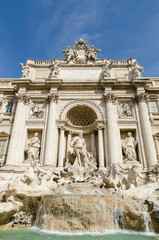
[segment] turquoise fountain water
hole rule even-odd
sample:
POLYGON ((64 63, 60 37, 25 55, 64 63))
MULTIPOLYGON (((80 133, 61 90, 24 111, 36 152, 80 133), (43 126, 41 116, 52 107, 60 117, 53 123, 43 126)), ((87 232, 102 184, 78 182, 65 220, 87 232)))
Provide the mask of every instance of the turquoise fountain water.
POLYGON ((0 232, 0 239, 3 240, 54 240, 155 240, 159 239, 159 235, 151 233, 132 232, 126 231, 106 231, 106 232, 102 234, 96 233, 87 233, 89 232, 83 233, 79 232, 73 233, 63 233, 51 231, 47 231, 41 230, 38 228, 29 228, 31 229, 16 230, 12 230, 0 232))

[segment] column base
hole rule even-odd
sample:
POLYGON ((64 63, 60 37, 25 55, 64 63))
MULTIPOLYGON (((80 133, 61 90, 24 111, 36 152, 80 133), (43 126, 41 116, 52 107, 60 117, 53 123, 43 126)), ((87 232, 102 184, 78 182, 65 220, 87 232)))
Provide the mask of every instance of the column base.
POLYGON ((99 170, 106 170, 107 168, 103 166, 104 167, 99 167, 99 170))

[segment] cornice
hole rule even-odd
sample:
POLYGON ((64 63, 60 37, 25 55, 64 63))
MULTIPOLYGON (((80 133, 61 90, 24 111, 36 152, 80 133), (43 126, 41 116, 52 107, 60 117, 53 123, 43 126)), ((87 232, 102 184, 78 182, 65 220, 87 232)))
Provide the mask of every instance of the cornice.
POLYGON ((150 80, 150 78, 144 77, 137 77, 136 79, 132 80, 132 84, 136 86, 142 86, 140 85, 145 86, 150 80))

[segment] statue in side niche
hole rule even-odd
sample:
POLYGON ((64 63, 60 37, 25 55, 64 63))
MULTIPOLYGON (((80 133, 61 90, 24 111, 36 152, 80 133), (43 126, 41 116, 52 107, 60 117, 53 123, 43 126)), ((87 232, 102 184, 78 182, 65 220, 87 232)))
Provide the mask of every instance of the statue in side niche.
POLYGON ((35 132, 33 137, 28 141, 27 154, 28 152, 28 160, 31 161, 39 161, 40 153, 40 146, 41 146, 39 137, 37 136, 39 135, 38 132, 35 132))
POLYGON ((132 137, 132 133, 130 132, 127 133, 128 137, 126 138, 125 139, 122 144, 123 153, 125 158, 124 159, 125 164, 127 162, 132 162, 137 161, 137 156, 136 152, 137 140, 136 141, 134 137, 132 137))

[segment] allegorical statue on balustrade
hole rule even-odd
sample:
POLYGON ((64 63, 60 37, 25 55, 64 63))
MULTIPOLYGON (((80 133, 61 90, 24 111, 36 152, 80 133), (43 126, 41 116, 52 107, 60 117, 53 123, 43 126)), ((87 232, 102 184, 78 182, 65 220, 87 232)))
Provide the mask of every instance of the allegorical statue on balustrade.
POLYGON ((21 72, 22 76, 22 78, 28 78, 30 70, 29 71, 29 66, 25 64, 21 63, 20 64, 21 68, 22 68, 21 72))
POLYGON ((135 80, 137 77, 141 77, 141 72, 143 71, 143 67, 139 65, 139 62, 138 64, 136 60, 132 65, 132 75, 135 80))
POLYGON ((134 161, 137 162, 137 156, 136 152, 137 140, 136 141, 134 137, 132 137, 132 133, 130 132, 127 133, 128 137, 126 138, 125 139, 122 144, 123 153, 124 157, 124 161, 125 163, 134 162, 134 161))
POLYGON ((38 132, 35 132, 33 137, 28 141, 28 145, 27 149, 28 159, 30 161, 39 161, 40 155, 40 146, 41 146, 39 137, 37 136, 39 135, 38 132))

